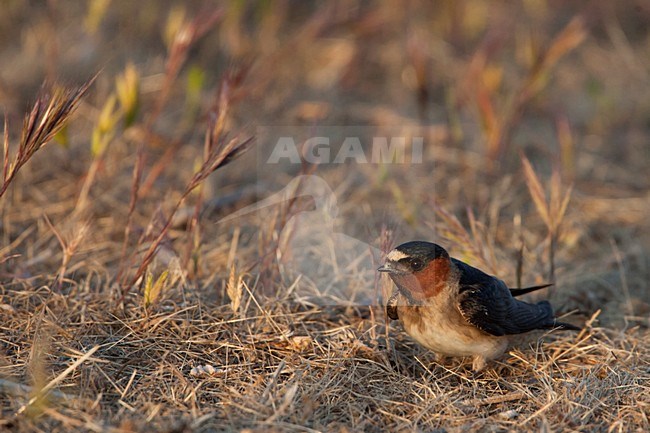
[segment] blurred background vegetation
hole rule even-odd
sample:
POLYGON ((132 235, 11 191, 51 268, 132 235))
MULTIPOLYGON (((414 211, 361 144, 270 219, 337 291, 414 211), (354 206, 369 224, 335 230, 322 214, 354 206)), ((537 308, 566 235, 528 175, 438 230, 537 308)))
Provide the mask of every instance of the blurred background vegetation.
MULTIPOLYGON (((583 321, 593 317, 617 329, 647 329, 650 310, 650 224, 650 3, 642 0, 594 1, 524 0, 519 2, 453 1, 243 1, 91 0, 84 2, 5 0, 0 15, 0 102, 6 119, 6 152, 3 191, 0 195, 0 317, 4 316, 3 339, 13 344, 3 355, 0 374, 40 382, 30 349, 41 336, 33 326, 42 305, 58 314, 56 322, 71 328, 84 322, 87 307, 97 321, 108 311, 127 321, 205 301, 222 316, 241 317, 268 293, 284 293, 292 283, 279 280, 274 254, 284 222, 301 209, 295 202, 258 222, 238 220, 219 226, 215 221, 285 187, 297 174, 313 173, 327 180, 336 195, 340 212, 337 229, 381 249, 412 238, 436 240, 448 246, 452 254, 499 276, 511 284, 557 281, 553 299, 561 312, 572 312, 583 321), (262 133, 270 127, 300 134, 326 126, 360 129, 369 135, 423 136, 425 145, 423 164, 331 164, 313 168, 305 164, 281 169, 263 163, 274 143, 262 133), (25 142, 26 114, 52 120, 50 114, 33 111, 36 101, 57 101, 62 88, 77 89, 97 76, 82 99, 70 97, 75 110, 50 126, 55 139, 31 154, 25 142), (55 307, 60 292, 79 304, 55 307), (20 165, 15 177, 6 174, 20 165)), ((107 397, 106 408, 118 404, 107 397)))

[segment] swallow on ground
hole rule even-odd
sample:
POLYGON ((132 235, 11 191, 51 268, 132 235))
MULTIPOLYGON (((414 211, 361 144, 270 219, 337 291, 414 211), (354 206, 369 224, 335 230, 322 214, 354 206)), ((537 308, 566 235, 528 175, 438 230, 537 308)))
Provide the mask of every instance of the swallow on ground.
POLYGON ((517 289, 508 287, 503 281, 450 256, 445 249, 434 243, 419 241, 412 241, 400 245, 387 254, 385 264, 377 270, 388 273, 397 288, 386 304, 387 315, 392 319, 401 321, 406 332, 422 345, 442 356, 473 356, 473 371, 481 371, 488 361, 501 356, 509 345, 509 336, 540 329, 554 329, 581 330, 573 325, 556 321, 553 310, 548 300, 533 304, 521 301, 514 297, 550 286, 550 284, 517 289))

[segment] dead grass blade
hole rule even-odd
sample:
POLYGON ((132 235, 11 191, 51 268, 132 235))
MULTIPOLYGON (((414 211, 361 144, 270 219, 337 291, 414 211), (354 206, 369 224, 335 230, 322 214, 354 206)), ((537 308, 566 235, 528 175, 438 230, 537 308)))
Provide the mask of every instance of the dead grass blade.
POLYGON ((196 42, 206 34, 209 30, 213 28, 223 15, 223 9, 217 9, 199 14, 190 22, 183 22, 176 30, 172 37, 171 35, 165 67, 165 80, 154 107, 147 121, 147 130, 151 130, 151 126, 157 120, 162 110, 168 101, 172 86, 178 75, 181 68, 187 59, 190 50, 196 42))
POLYGON ((43 85, 41 92, 29 114, 24 119, 21 138, 13 162, 9 162, 8 136, 7 123, 5 118, 4 141, 4 153, 3 182, 0 188, 0 197, 2 197, 20 169, 48 142, 62 129, 66 121, 77 107, 81 99, 98 76, 96 75, 80 87, 71 90, 56 87, 47 91, 43 85))
POLYGON ((81 364, 87 360, 98 350, 100 346, 95 346, 78 359, 77 360, 38 391, 37 395, 32 398, 15 413, 19 415, 25 411, 29 407, 44 396, 72 372, 81 364))
POLYGON ((551 45, 546 52, 543 60, 544 68, 551 68, 565 55, 580 45, 587 38, 587 32, 585 26, 585 20, 581 15, 573 18, 561 32, 556 36, 551 45))
POLYGON ((544 222, 549 227, 551 227, 551 222, 545 192, 543 187, 529 160, 524 156, 522 156, 522 164, 523 164, 525 180, 529 190, 531 197, 540 216, 544 222))
MULTIPOLYGON (((489 131, 486 142, 489 160, 491 164, 503 156, 511 138, 513 131, 521 120, 531 100, 544 89, 548 82, 551 70, 555 67, 559 60, 581 44, 587 36, 587 32, 584 18, 576 15, 564 29, 557 34, 548 47, 535 54, 534 59, 519 89, 515 93, 512 99, 505 104, 503 112, 488 122, 492 127, 489 131)), ((490 101, 490 94, 484 94, 486 89, 480 89, 476 98, 479 106, 479 112, 484 122, 491 117, 489 109, 492 105, 490 101)))
POLYGON ((551 282, 555 282, 555 256, 559 235, 560 227, 566 213, 570 199, 573 186, 569 186, 563 194, 562 189, 562 183, 559 170, 554 167, 549 183, 550 197, 548 201, 545 191, 540 180, 528 159, 523 154, 521 157, 524 173, 525 181, 538 213, 544 222, 548 230, 549 248, 549 277, 551 282))

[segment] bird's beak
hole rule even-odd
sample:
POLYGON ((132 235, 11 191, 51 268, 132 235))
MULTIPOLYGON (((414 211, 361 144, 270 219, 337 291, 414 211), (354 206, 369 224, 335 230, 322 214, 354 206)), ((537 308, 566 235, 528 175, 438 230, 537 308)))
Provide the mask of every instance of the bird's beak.
POLYGON ((377 269, 378 272, 385 272, 391 274, 402 274, 406 272, 407 272, 407 270, 402 268, 399 263, 396 263, 388 261, 382 266, 377 269))

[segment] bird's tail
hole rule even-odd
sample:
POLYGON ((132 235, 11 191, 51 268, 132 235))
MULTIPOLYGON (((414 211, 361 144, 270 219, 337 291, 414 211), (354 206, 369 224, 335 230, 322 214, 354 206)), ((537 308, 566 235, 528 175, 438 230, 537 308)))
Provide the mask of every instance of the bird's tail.
POLYGON ((551 304, 547 301, 542 301, 536 304, 543 309, 547 314, 547 321, 543 327, 545 329, 550 329, 580 331, 582 328, 576 326, 569 323, 559 321, 554 317, 554 313, 551 304))
POLYGON ((513 297, 521 296, 522 295, 542 289, 554 285, 552 283, 548 284, 547 284, 532 286, 524 288, 510 288, 509 290, 513 297))

